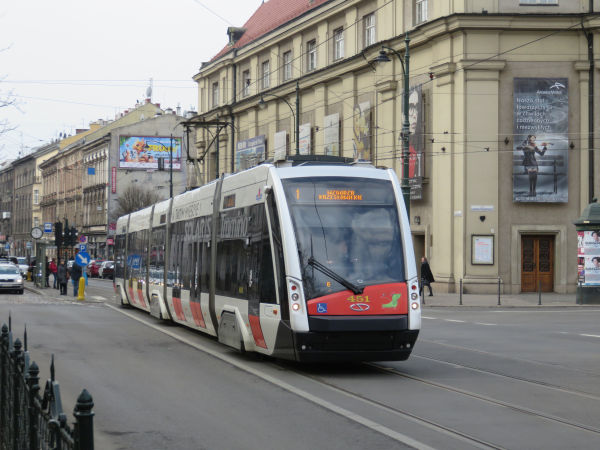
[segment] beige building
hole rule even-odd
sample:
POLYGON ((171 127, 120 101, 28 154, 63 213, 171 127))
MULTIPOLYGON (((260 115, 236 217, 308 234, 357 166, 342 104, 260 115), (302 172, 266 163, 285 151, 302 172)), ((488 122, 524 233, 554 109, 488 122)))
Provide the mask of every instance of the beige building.
POLYGON ((394 168, 402 176, 402 144, 403 100, 408 96, 411 127, 409 169, 411 188, 410 218, 417 257, 427 254, 437 282, 434 289, 455 291, 462 279, 466 292, 495 292, 499 278, 506 294, 534 290, 574 292, 577 281, 577 236, 572 223, 600 189, 600 155, 592 156, 599 122, 598 100, 598 33, 600 0, 463 0, 448 2, 425 0, 313 0, 271 0, 262 4, 242 28, 228 28, 229 44, 210 61, 204 63, 194 78, 198 85, 199 115, 195 117, 198 183, 205 183, 223 172, 233 172, 282 154, 328 154, 370 160, 374 165, 394 168), (409 93, 403 94, 403 65, 407 32, 409 41, 409 93), (376 63, 382 47, 391 62, 376 63), (222 129, 218 140, 213 137, 220 124, 222 129), (258 108, 262 97, 267 108, 258 108))
MULTIPOLYGON (((113 121, 102 121, 92 125, 89 132, 75 135, 73 139, 53 157, 39 165, 42 172, 42 184, 46 189, 42 201, 43 221, 50 222, 68 220, 69 227, 75 226, 80 232, 86 225, 85 221, 84 182, 84 151, 87 150, 86 143, 95 141, 109 133, 112 129, 151 118, 162 111, 159 106, 147 102, 143 104, 125 112, 113 121)), ((72 257, 75 248, 67 249, 67 255, 72 257)), ((102 206, 101 201, 98 206, 102 206)))

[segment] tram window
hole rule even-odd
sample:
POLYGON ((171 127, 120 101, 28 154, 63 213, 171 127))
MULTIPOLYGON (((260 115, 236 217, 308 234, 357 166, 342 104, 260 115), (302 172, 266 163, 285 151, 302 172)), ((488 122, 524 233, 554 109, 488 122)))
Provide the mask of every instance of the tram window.
POLYGON ((201 274, 201 280, 200 284, 202 292, 208 292, 209 287, 210 273, 209 275, 210 267, 210 248, 207 242, 202 244, 202 253, 201 274))
POLYGON ((289 319, 289 311, 287 307, 286 295, 285 268, 283 256, 283 249, 281 235, 281 230, 274 195, 269 195, 267 199, 267 203, 269 210, 270 222, 274 248, 275 260, 274 274, 277 278, 278 282, 279 300, 282 311, 282 318, 285 320, 289 319))

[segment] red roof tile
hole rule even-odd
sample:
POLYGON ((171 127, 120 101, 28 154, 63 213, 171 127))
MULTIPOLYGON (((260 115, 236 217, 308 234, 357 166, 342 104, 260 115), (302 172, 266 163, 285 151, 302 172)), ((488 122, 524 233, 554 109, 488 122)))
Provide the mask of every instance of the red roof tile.
POLYGON ((316 8, 330 0, 270 0, 263 3, 243 26, 246 31, 238 41, 232 46, 227 45, 218 54, 213 57, 212 62, 225 54, 233 48, 240 48, 246 45, 306 12, 316 8))

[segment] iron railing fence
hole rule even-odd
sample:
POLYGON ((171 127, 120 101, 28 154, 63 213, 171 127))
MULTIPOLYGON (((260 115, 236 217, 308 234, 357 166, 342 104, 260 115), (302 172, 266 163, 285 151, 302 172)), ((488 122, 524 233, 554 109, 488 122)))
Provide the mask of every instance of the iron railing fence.
POLYGON ((0 372, 0 450, 94 450, 93 427, 93 398, 84 388, 77 400, 74 410, 75 421, 71 427, 67 422, 67 415, 63 412, 59 384, 55 379, 54 354, 50 366, 50 379, 47 380, 42 394, 40 396, 39 368, 35 362, 31 361, 27 346, 27 332, 25 328, 23 344, 18 337, 13 342, 12 321, 9 315, 9 325, 3 324, 1 332, 0 372))

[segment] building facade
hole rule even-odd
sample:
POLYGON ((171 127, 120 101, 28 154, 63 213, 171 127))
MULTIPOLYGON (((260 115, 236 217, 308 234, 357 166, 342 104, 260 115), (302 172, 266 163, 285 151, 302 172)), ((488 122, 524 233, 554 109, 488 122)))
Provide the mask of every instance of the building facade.
POLYGON ((183 143, 182 117, 172 113, 164 114, 160 113, 141 121, 108 130, 99 138, 88 141, 83 148, 83 223, 81 231, 88 239, 88 252, 93 257, 112 257, 113 234, 118 216, 117 200, 132 184, 142 191, 150 190, 157 194, 158 201, 169 198, 171 174, 170 169, 171 147, 173 158, 173 196, 186 190, 186 175, 185 166, 182 161, 186 153, 183 143), (159 159, 162 159, 163 170, 159 170, 159 159))
POLYGON ((10 253, 10 246, 13 238, 12 235, 12 220, 11 220, 13 205, 14 175, 14 169, 12 165, 13 160, 7 160, 0 164, 0 189, 2 193, 0 197, 0 245, 2 245, 2 251, 4 255, 10 253))
POLYGON ((33 154, 31 154, 14 161, 13 165, 14 169, 14 180, 13 213, 11 216, 13 240, 11 244, 11 254, 18 256, 24 256, 29 257, 34 254, 33 238, 31 236, 32 223, 33 189, 35 182, 36 164, 36 160, 33 154))
POLYGON ((465 0, 450 2, 419 0, 387 0, 325 1, 272 0, 262 4, 242 28, 229 28, 229 44, 197 73, 199 114, 193 121, 196 127, 195 153, 204 183, 224 172, 232 172, 288 154, 329 154, 371 161, 374 165, 394 168, 400 178, 407 171, 411 186, 410 219, 417 258, 428 256, 439 290, 455 291, 461 281, 466 292, 496 292, 499 279, 505 293, 536 291, 574 292, 577 282, 577 235, 572 223, 600 189, 600 155, 593 157, 599 123, 598 98, 598 33, 600 1, 594 0, 465 0), (409 153, 404 155, 402 133, 404 101, 409 104, 409 153), (224 123, 218 140, 213 139, 214 123, 224 123), (406 75, 410 91, 402 91, 406 75))
MULTIPOLYGON (((119 127, 151 118, 162 111, 159 106, 148 102, 127 110, 113 121, 101 121, 91 124, 89 130, 73 136, 57 154, 40 165, 42 173, 42 185, 48 188, 43 198, 42 211, 44 221, 51 222, 57 221, 68 222, 69 227, 75 227, 80 235, 86 226, 85 218, 84 187, 84 176, 88 176, 85 168, 84 153, 89 150, 89 143, 103 138, 112 130, 119 127)), ((67 256, 73 256, 76 248, 65 249, 67 256)))

